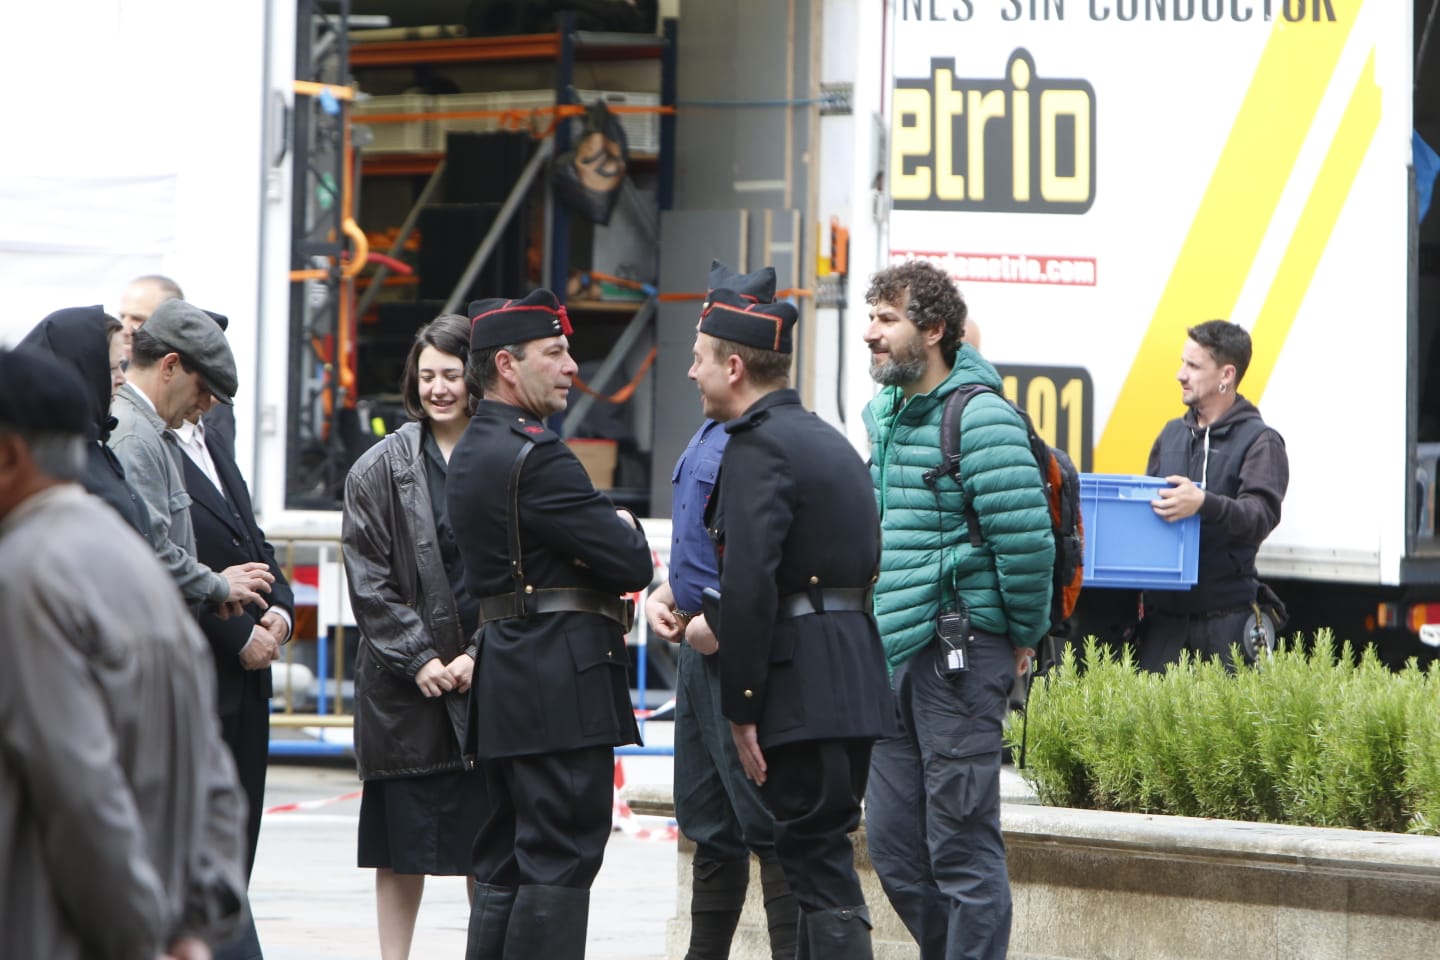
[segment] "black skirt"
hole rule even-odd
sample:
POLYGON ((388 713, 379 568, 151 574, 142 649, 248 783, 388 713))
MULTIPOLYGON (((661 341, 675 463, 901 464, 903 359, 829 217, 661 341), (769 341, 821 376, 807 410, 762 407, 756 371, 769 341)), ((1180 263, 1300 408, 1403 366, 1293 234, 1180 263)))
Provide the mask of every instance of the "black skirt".
POLYGON ((364 782, 358 832, 358 866, 364 868, 389 868, 397 873, 448 876, 468 875, 471 871, 473 842, 487 810, 483 775, 478 769, 414 777, 373 780, 364 782))

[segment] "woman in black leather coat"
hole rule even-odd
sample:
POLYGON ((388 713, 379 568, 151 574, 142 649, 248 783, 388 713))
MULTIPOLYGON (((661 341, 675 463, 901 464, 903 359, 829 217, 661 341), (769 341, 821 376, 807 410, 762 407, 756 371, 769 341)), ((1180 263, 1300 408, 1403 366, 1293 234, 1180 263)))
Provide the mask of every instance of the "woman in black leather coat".
POLYGON ((341 537, 352 605, 360 636, 355 672, 355 750, 364 791, 359 826, 358 866, 375 868, 381 960, 404 960, 408 955, 426 875, 469 875, 472 843, 486 809, 483 781, 463 747, 479 608, 465 592, 463 570, 446 509, 445 483, 449 456, 470 418, 470 401, 464 379, 470 321, 458 315, 443 315, 420 329, 407 359, 401 386, 407 411, 415 418, 362 455, 347 476, 341 537))

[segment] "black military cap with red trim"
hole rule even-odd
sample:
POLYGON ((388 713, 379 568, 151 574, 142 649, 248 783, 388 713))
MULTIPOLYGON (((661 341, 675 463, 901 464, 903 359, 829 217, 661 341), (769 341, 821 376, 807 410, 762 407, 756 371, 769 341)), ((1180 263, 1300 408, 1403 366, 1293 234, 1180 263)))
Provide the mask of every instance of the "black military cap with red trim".
MULTIPOLYGON (((747 274, 737 274, 718 260, 712 260, 709 276, 708 291, 712 293, 719 289, 726 289, 739 294, 750 302, 772 303, 775 299, 776 287, 776 274, 773 266, 767 266, 747 274)), ((704 306, 709 306, 709 293, 704 306)))
POLYGON ((479 300, 470 303, 468 311, 471 322, 470 350, 476 351, 574 333, 565 308, 550 290, 539 288, 518 300, 498 298, 479 300))
POLYGON ((716 288, 708 297, 698 325, 699 331, 712 337, 784 354, 792 353, 792 331, 798 319, 798 312, 794 306, 786 302, 765 303, 753 302, 741 294, 725 288, 716 288))

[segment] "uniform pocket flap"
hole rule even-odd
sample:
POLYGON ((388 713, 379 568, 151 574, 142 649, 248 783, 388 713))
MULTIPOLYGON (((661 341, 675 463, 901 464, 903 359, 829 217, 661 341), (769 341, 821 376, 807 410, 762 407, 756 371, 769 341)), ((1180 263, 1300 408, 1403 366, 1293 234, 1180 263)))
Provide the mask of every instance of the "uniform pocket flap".
POLYGON ((772 664, 786 664, 794 661, 796 641, 796 634, 794 630, 777 629, 772 638, 770 653, 768 662, 772 664))
POLYGON ((600 666, 610 666, 624 669, 628 663, 622 636, 611 637, 588 633, 566 633, 566 639, 576 672, 582 673, 600 666))

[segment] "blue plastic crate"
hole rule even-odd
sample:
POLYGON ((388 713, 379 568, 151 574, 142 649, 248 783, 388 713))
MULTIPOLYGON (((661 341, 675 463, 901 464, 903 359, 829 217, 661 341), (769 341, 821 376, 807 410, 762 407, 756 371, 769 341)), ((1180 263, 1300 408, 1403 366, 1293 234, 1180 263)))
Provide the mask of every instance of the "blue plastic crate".
POLYGON ((1080 477, 1081 510, 1085 534, 1083 583, 1086 587, 1186 590, 1197 581, 1200 520, 1198 515, 1171 524, 1156 516, 1150 504, 1167 484, 1157 477, 1082 473, 1080 477))

